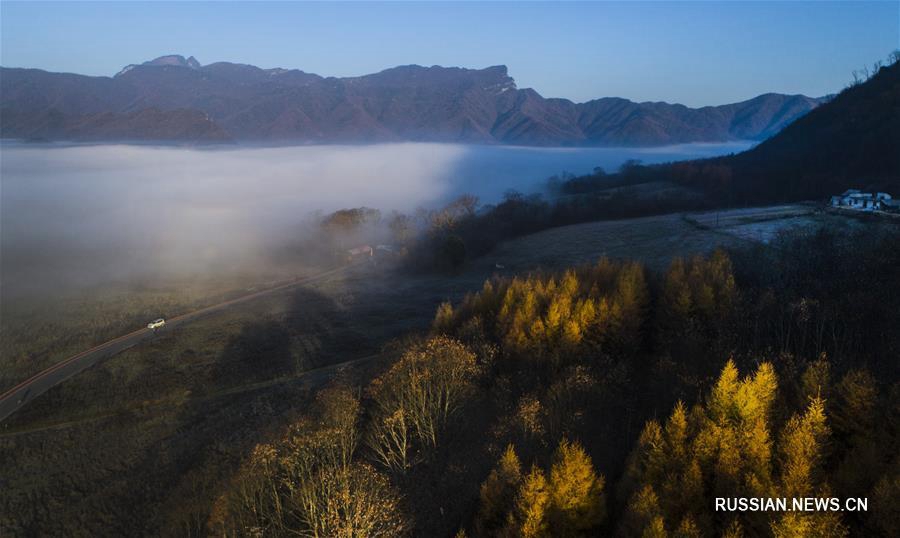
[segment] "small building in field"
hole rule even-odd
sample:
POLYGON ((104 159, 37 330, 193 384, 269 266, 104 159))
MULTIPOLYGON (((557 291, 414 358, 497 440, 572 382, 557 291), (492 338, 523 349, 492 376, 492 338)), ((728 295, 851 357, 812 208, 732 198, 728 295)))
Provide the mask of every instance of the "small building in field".
POLYGON ((358 247, 353 248, 346 251, 346 260, 350 262, 366 257, 372 257, 374 252, 371 246, 367 245, 363 245, 358 247))
POLYGON ((849 189, 840 195, 832 196, 829 204, 834 207, 864 211, 896 211, 898 207, 897 201, 893 200, 890 194, 882 192, 871 193, 862 191, 855 189, 849 189))

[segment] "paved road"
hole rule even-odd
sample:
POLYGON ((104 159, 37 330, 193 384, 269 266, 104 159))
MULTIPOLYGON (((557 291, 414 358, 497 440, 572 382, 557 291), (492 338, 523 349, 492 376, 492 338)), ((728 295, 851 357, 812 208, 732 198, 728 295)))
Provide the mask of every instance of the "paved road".
MULTIPOLYGON (((0 422, 44 392, 102 360, 119 353, 155 336, 155 332, 145 327, 99 345, 68 358, 20 383, 0 395, 0 422)), ((349 265, 326 271, 306 278, 300 278, 260 291, 249 294, 166 320, 166 325, 160 331, 169 331, 195 320, 202 316, 216 312, 228 307, 281 291, 319 281, 346 271, 353 266, 349 265)))

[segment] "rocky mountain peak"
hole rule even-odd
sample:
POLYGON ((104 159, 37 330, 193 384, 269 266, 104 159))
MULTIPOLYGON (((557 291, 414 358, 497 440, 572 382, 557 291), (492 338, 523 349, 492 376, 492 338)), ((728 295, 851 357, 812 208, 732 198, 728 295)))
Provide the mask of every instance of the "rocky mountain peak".
POLYGON ((191 69, 198 69, 202 67, 195 57, 191 56, 187 58, 181 55, 163 55, 152 60, 146 61, 141 64, 131 64, 123 68, 116 76, 121 76, 139 65, 144 66, 168 66, 185 67, 191 69))

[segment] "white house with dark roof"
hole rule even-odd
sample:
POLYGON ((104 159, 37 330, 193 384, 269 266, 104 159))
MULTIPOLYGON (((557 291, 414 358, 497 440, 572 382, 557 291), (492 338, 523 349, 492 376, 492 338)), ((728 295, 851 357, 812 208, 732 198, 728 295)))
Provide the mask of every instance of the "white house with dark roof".
POLYGON ((867 192, 863 192, 857 189, 849 189, 840 195, 832 196, 829 204, 834 207, 864 211, 897 211, 900 207, 900 203, 892 198, 890 194, 882 192, 871 193, 867 192))

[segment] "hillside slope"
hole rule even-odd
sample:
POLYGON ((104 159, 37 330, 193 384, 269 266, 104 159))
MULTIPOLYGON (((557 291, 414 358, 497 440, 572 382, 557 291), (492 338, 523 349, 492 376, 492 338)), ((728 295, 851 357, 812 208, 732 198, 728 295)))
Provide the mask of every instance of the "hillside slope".
POLYGON ((757 203, 780 202, 820 198, 841 192, 848 188, 886 191, 900 196, 900 62, 883 68, 866 82, 851 87, 788 126, 784 130, 750 150, 736 155, 643 168, 634 179, 642 181, 674 180, 684 185, 699 188, 721 200, 733 203, 757 203))
POLYGON ((16 133, 17 137, 32 141, 40 140, 117 141, 166 141, 219 142, 230 141, 229 135, 202 112, 183 109, 163 111, 156 108, 148 108, 133 112, 125 113, 99 112, 87 114, 64 114, 55 109, 33 114, 3 111, 3 133, 16 133))
POLYGON ((869 188, 892 188, 895 194, 900 186, 900 62, 884 68, 867 82, 846 90, 830 102, 794 123, 777 135, 750 151, 731 158, 731 164, 738 172, 738 193, 749 195, 758 187, 792 198, 823 196, 841 191, 848 187, 869 188))

